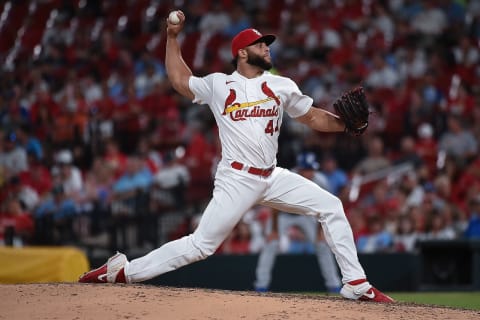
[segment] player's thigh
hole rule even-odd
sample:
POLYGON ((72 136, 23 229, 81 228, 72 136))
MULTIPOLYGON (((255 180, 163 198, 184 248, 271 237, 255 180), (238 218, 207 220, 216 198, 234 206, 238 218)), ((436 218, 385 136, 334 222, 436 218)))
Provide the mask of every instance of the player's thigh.
POLYGON ((237 175, 228 171, 226 172, 218 172, 215 181, 215 187, 213 192, 213 196, 203 213, 198 226, 194 232, 196 240, 209 246, 219 246, 247 211, 258 201, 259 195, 263 192, 264 186, 263 186, 247 176, 241 174, 237 175))
POLYGON ((310 180, 288 170, 277 168, 280 171, 274 176, 262 202, 263 205, 270 206, 285 212, 296 213, 316 216, 320 213, 327 212, 335 212, 342 208, 341 201, 334 195, 316 184, 310 180))

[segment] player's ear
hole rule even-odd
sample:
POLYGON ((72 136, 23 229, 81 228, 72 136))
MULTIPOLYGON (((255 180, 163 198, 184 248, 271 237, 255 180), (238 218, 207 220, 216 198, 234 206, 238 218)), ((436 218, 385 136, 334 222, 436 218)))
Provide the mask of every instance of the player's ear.
POLYGON ((239 49, 238 53, 238 57, 241 58, 246 58, 248 54, 246 49, 239 49))

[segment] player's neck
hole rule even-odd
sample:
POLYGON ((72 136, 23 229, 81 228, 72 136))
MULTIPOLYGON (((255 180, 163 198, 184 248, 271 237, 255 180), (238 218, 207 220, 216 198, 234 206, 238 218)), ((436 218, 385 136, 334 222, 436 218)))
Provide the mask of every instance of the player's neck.
POLYGON ((237 68, 237 71, 238 73, 246 78, 250 79, 255 78, 261 76, 264 72, 264 70, 258 67, 247 64, 239 64, 237 68))

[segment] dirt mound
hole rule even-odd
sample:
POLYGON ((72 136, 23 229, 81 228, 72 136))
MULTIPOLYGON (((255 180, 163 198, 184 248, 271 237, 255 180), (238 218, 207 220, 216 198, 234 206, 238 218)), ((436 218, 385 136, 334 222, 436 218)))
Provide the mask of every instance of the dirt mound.
POLYGON ((377 304, 345 300, 338 297, 321 297, 292 294, 261 294, 247 292, 147 286, 148 285, 96 285, 69 283, 61 284, 36 284, 0 285, 0 319, 93 319, 97 320, 124 319, 187 319, 192 320, 215 319, 290 319, 355 319, 469 319, 480 318, 480 312, 448 308, 397 303, 393 304, 377 304))

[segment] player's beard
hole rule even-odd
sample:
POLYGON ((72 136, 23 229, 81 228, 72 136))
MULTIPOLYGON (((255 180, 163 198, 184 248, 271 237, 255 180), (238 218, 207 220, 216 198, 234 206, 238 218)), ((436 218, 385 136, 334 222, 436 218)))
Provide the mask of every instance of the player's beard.
POLYGON ((261 69, 266 71, 270 70, 273 66, 272 63, 267 61, 266 59, 259 55, 251 52, 248 52, 248 57, 246 62, 251 65, 254 66, 261 68, 261 69))

